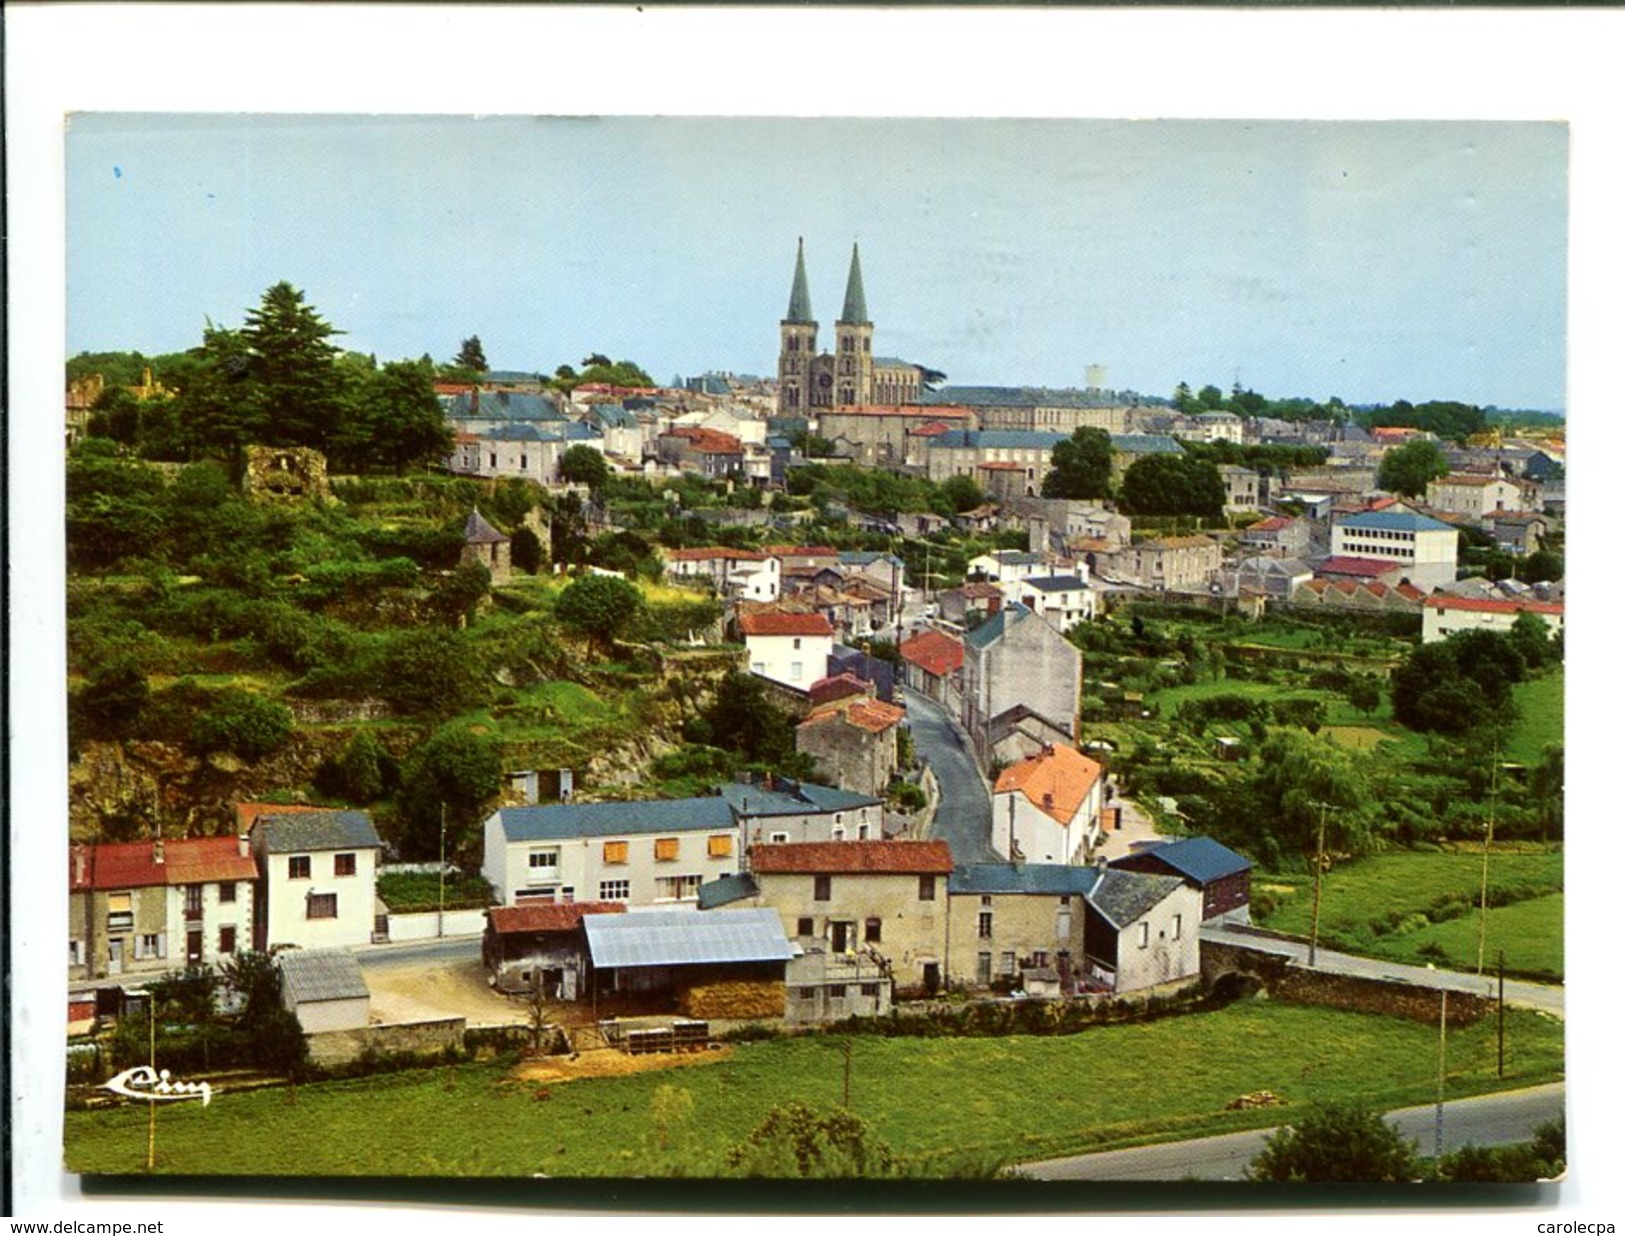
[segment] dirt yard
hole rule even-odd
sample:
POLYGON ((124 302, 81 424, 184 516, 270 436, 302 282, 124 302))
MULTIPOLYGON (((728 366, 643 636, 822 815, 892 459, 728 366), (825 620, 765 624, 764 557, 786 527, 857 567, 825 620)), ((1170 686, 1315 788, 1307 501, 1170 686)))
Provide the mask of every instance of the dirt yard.
POLYGON ((549 1084, 566 1082, 579 1079, 622 1075, 718 1063, 728 1058, 733 1048, 716 1044, 709 1049, 633 1056, 615 1049, 604 1048, 566 1055, 527 1060, 516 1067, 512 1076, 522 1081, 549 1084))
POLYGON ((1324 731, 1339 745, 1359 751, 1372 751, 1382 742, 1388 740, 1388 736, 1381 731, 1372 727, 1352 726, 1328 726, 1324 731))
POLYGON ((373 1020, 383 1023, 405 1022, 462 1016, 470 1027, 524 1023, 528 1019, 525 1001, 496 993, 488 986, 486 973, 478 958, 452 963, 434 960, 369 965, 363 970, 372 997, 371 1008, 373 1020))

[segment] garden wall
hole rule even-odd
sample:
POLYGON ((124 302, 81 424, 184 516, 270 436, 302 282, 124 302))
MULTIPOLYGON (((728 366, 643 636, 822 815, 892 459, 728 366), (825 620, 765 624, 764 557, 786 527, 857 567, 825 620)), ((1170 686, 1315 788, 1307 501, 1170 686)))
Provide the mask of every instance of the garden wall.
MULTIPOLYGON (((403 914, 391 913, 388 917, 390 942, 431 939, 440 934, 438 910, 403 914)), ((482 935, 485 928, 485 909, 446 910, 444 917, 444 937, 482 935)))
POLYGON ((450 1047, 462 1049, 466 1020, 461 1017, 416 1022, 376 1025, 315 1033, 306 1036, 310 1051, 309 1059, 312 1064, 326 1068, 353 1062, 369 1052, 382 1056, 406 1054, 435 1055, 450 1047))

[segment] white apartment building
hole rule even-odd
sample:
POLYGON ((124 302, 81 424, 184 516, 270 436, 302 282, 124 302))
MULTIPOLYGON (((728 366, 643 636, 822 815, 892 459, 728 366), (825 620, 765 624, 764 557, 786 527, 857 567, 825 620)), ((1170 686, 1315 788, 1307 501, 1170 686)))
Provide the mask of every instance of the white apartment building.
POLYGON ((1391 561, 1400 565, 1410 583, 1426 591, 1455 581, 1458 531, 1447 523, 1409 511, 1382 510, 1361 512, 1333 525, 1331 551, 1332 556, 1346 556, 1391 561))

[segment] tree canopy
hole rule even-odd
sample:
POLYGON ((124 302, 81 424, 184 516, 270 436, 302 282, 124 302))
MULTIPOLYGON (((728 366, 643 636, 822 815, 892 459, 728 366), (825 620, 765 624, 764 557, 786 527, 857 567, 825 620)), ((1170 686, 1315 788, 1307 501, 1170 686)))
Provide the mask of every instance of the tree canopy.
POLYGON ((1497 719, 1510 722, 1513 710, 1512 687, 1526 676, 1527 665, 1513 637, 1484 629, 1457 633, 1441 641, 1420 645, 1392 675, 1391 688, 1394 717, 1409 728, 1460 735, 1497 719))
POLYGON ((555 606, 555 615, 566 628, 604 650, 629 629, 644 610, 642 595, 635 585, 615 576, 592 574, 575 580, 561 592, 555 606))
POLYGON ((1248 1178, 1254 1181, 1308 1183, 1404 1183, 1416 1179, 1420 1170, 1415 1143, 1405 1138, 1379 1114, 1358 1105, 1315 1105, 1299 1119, 1273 1133, 1248 1168, 1248 1178))
POLYGON ((1105 498, 1110 493, 1112 454, 1110 435, 1099 428, 1080 427, 1068 438, 1056 444, 1052 452, 1052 466, 1043 483, 1043 497, 1081 499, 1105 498))
POLYGON ((1429 482, 1449 474, 1449 466, 1442 451, 1435 442, 1422 439, 1412 441, 1389 451, 1383 456, 1376 478, 1378 487, 1389 492, 1414 497, 1425 495, 1429 482))
POLYGON ((1223 481, 1214 463, 1182 454, 1155 454, 1139 458, 1125 471, 1120 488, 1120 499, 1125 509, 1135 515, 1188 515, 1215 522, 1221 517, 1226 495, 1223 481))

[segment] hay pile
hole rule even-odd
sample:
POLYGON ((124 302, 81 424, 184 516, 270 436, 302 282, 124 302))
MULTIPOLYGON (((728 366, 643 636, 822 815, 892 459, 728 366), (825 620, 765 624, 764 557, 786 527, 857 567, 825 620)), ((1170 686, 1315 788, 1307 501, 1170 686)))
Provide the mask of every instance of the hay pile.
POLYGON ((682 1012, 689 1017, 705 1020, 737 1020, 783 1017, 785 1010, 786 993, 783 981, 725 981, 691 986, 684 992, 680 1002, 682 1012))

